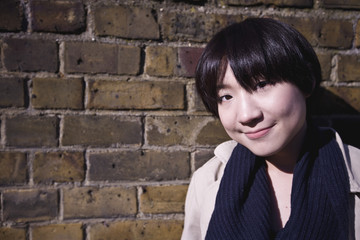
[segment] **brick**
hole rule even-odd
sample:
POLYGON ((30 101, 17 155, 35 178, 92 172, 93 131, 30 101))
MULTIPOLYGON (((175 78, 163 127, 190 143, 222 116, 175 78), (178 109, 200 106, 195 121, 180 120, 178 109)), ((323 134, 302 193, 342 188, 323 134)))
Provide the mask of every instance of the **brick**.
POLYGON ((0 78, 0 106, 3 107, 24 107, 25 105, 25 83, 24 79, 16 78, 0 78))
POLYGON ((338 62, 338 73, 339 81, 360 81, 360 70, 359 66, 360 62, 360 55, 339 55, 338 62))
POLYGON ((35 32, 43 32, 66 33, 79 33, 85 30, 86 26, 85 13, 84 7, 81 1, 56 1, 50 2, 46 1, 34 0, 30 2, 30 6, 32 19, 31 18, 32 30, 35 32))
POLYGON ((57 72, 58 68, 58 47, 55 41, 36 39, 11 39, 9 38, 4 40, 3 47, 4 60, 3 63, 5 67, 8 71, 20 71, 29 72, 38 71, 57 72))
POLYGON ((358 87, 328 87, 327 90, 339 97, 349 105, 349 107, 351 107, 357 111, 359 114, 360 110, 360 88, 358 87))
POLYGON ((154 117, 146 117, 146 140, 149 145, 158 145, 162 146, 177 145, 187 145, 191 146, 195 144, 206 145, 213 145, 229 139, 227 136, 220 123, 211 117, 194 117, 186 116, 164 117, 154 117))
POLYGON ((312 113, 315 114, 323 115, 346 114, 355 115, 359 114, 360 110, 360 103, 359 99, 360 93, 360 88, 352 87, 328 87, 324 88, 320 88, 316 95, 314 97, 314 101, 312 105, 312 113))
POLYGON ((101 80, 89 80, 89 99, 87 107, 89 108, 102 109, 184 109, 185 105, 184 101, 185 97, 185 87, 183 83, 139 81, 133 82, 121 81, 101 80))
POLYGON ((151 186, 143 187, 143 192, 140 197, 140 210, 142 213, 149 214, 175 213, 184 213, 184 205, 188 186, 184 185, 178 185, 176 186, 151 186))
POLYGON ((140 144, 142 139, 142 125, 139 117, 101 116, 88 116, 64 116, 64 124, 62 144, 65 146, 74 145, 108 146, 113 146, 121 144, 140 144))
POLYGON ((145 67, 145 72, 150 75, 159 76, 172 76, 174 73, 176 65, 176 49, 171 47, 161 46, 150 46, 146 48, 145 67))
POLYGON ((52 224, 50 225, 33 227, 32 232, 32 239, 37 240, 43 239, 60 240, 80 240, 84 239, 83 237, 83 233, 82 224, 80 223, 70 223, 68 224, 52 224))
POLYGON ((8 185, 23 184, 26 182, 27 178, 27 164, 26 155, 25 153, 15 152, 0 152, 0 186, 3 185, 8 185))
POLYGON ((196 66, 204 49, 203 48, 189 47, 180 47, 182 48, 178 48, 178 54, 179 62, 178 73, 180 76, 191 77, 195 77, 195 72, 196 66))
POLYGON ((187 84, 187 91, 188 103, 188 107, 191 112, 198 111, 202 112, 206 111, 205 106, 204 106, 200 97, 196 89, 195 83, 194 82, 187 84))
POLYGON ((163 34, 163 37, 168 40, 173 41, 181 40, 185 41, 206 42, 210 40, 213 35, 221 29, 233 23, 242 21, 244 19, 242 15, 238 14, 236 15, 214 14, 208 14, 200 12, 193 13, 175 12, 164 12, 161 16, 161 22, 163 34))
POLYGON ((143 240, 141 239, 162 240, 164 239, 169 240, 177 240, 181 238, 183 227, 183 220, 126 220, 128 221, 123 221, 107 223, 102 223, 94 224, 90 229, 90 238, 93 240, 100 240, 104 239, 109 240, 125 240, 132 239, 143 240))
POLYGON ((90 218, 105 217, 128 216, 132 216, 137 213, 136 188, 112 187, 105 187, 101 188, 91 187, 78 188, 64 189, 64 219, 79 218, 90 218))
POLYGON ((203 165, 214 156, 214 149, 200 149, 196 151, 194 155, 195 165, 195 169, 197 169, 201 167, 203 165))
POLYGON ((197 136, 196 141, 197 144, 202 145, 217 145, 225 141, 230 140, 230 138, 225 131, 220 121, 219 120, 215 120, 209 122, 204 126, 203 127, 197 136))
POLYGON ((316 52, 318 58, 321 66, 322 79, 326 81, 326 80, 330 80, 331 69, 331 65, 332 57, 331 53, 325 52, 316 52))
POLYGON ((5 240, 26 240, 26 230, 23 228, 17 228, 5 227, 1 227, 0 230, 0 239, 5 240))
POLYGON ((277 6, 281 6, 298 7, 313 7, 313 0, 264 0, 264 3, 267 4, 273 4, 277 6))
POLYGON ((322 5, 323 7, 328 8, 337 8, 354 9, 360 9, 360 2, 357 0, 323 0, 322 5))
POLYGON ((160 36, 159 27, 153 15, 152 9, 140 7, 114 6, 100 6, 95 9, 94 14, 95 30, 95 34, 102 36, 113 36, 134 39, 159 39, 160 36))
POLYGON ((89 176, 89 181, 157 181, 183 179, 189 178, 190 174, 189 154, 187 152, 179 151, 171 151, 164 152, 152 150, 135 151, 131 150, 132 151, 127 151, 104 153, 90 153, 89 158, 90 165, 89 176))
POLYGON ((302 33, 313 46, 327 47, 344 49, 352 47, 353 35, 354 37, 353 27, 351 21, 345 20, 337 20, 333 19, 327 20, 316 18, 297 18, 294 17, 290 18, 280 18, 280 20, 289 24, 296 28, 300 32, 302 33))
POLYGON ((56 117, 40 116, 31 116, 21 115, 6 120, 5 132, 7 141, 6 144, 7 146, 28 147, 54 147, 58 145, 57 133, 58 125, 58 120, 56 117))
POLYGON ((84 180, 84 174, 85 165, 84 154, 81 152, 36 152, 35 155, 33 165, 33 178, 35 183, 41 183, 64 182, 78 182, 84 180))
POLYGON ((140 67, 140 48, 132 46, 123 46, 115 44, 110 44, 91 42, 65 42, 64 65, 65 73, 97 73, 120 74, 126 74, 135 75, 139 73, 140 67))
POLYGON ((241 5, 248 6, 261 4, 264 2, 261 0, 226 0, 226 4, 229 5, 241 5))
POLYGON ((4 219, 8 221, 26 222, 31 221, 40 221, 53 219, 57 217, 58 207, 58 195, 56 190, 52 189, 45 190, 33 189, 18 189, 16 190, 5 190, 3 193, 3 211, 4 219))
POLYGON ((351 22, 352 21, 342 20, 326 20, 328 21, 324 21, 320 32, 319 39, 319 46, 327 47, 350 48, 352 45, 354 35, 353 26, 351 22))
POLYGON ((20 31, 22 30, 23 20, 23 8, 20 0, 1 0, 0 3, 0 31, 20 31))
POLYGON ((360 124, 359 126, 360 119, 358 115, 357 116, 352 118, 348 118, 340 117, 332 119, 332 127, 338 132, 342 139, 346 144, 349 144, 354 146, 358 148, 360 148, 360 139, 357 137, 360 133, 360 124))
POLYGON ((34 78, 33 81, 33 86, 31 98, 32 104, 34 108, 43 109, 82 109, 83 107, 83 89, 84 87, 83 80, 79 78, 60 79, 58 78, 34 78))
POLYGON ((196 89, 195 84, 193 88, 194 94, 194 108, 197 112, 198 111, 202 112, 207 111, 205 106, 199 94, 196 89))
POLYGON ((270 4, 278 6, 282 6, 299 7, 312 7, 313 5, 313 0, 227 0, 227 4, 232 5, 246 5, 244 6, 263 4, 270 4))
POLYGON ((359 19, 356 26, 355 41, 355 47, 359 48, 360 46, 360 21, 359 19))

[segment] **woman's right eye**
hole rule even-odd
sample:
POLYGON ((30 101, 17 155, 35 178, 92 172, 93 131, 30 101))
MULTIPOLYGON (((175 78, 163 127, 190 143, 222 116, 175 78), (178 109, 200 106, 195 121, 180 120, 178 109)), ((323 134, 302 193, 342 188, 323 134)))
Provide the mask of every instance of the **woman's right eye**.
POLYGON ((226 101, 228 101, 233 98, 232 97, 231 95, 224 95, 219 97, 219 101, 220 103, 226 101))

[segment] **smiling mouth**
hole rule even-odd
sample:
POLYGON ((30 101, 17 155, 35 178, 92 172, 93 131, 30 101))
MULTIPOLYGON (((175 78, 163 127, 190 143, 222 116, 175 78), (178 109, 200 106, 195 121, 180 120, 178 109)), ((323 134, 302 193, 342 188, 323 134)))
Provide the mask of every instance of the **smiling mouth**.
POLYGON ((252 132, 248 132, 244 134, 250 139, 253 140, 261 138, 267 135, 272 128, 274 126, 269 126, 271 127, 264 128, 257 131, 252 132))

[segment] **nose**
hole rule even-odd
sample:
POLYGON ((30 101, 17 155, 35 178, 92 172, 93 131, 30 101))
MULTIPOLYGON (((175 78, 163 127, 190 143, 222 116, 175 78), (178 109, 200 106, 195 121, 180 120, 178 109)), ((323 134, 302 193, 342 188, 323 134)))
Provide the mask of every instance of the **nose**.
POLYGON ((237 121, 244 125, 251 125, 255 124, 260 121, 263 117, 263 114, 261 110, 261 107, 252 94, 244 90, 240 93, 240 94, 237 112, 237 121))

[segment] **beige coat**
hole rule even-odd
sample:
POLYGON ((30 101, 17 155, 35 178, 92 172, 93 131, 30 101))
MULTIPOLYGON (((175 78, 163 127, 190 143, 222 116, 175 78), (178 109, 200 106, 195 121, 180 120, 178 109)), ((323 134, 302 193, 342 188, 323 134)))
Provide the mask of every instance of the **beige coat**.
MULTIPOLYGON (((211 159, 194 173, 187 194, 185 206, 185 219, 184 228, 182 236, 182 240, 197 240, 204 239, 206 234, 209 222, 214 208, 216 196, 226 163, 230 157, 233 150, 237 143, 234 141, 228 141, 219 145, 214 152, 215 156, 211 159)), ((336 134, 336 139, 343 154, 348 172, 350 183, 350 188, 351 194, 349 194, 350 210, 350 239, 360 240, 360 155, 360 150, 349 145, 345 145, 337 133, 336 134)))

